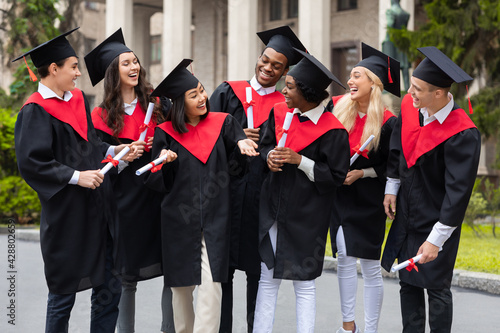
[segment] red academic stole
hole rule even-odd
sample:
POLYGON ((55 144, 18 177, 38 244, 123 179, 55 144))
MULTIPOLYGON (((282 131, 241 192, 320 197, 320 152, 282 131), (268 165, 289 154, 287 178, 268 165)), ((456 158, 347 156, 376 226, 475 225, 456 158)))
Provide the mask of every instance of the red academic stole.
MULTIPOLYGON (((154 137, 154 131, 156 124, 151 120, 148 125, 144 125, 144 120, 146 113, 143 109, 140 103, 137 103, 132 116, 125 114, 124 117, 124 125, 123 130, 119 133, 118 137, 134 141, 138 140, 142 132, 147 126, 146 139, 146 142, 149 137, 154 137)), ((92 112, 92 121, 95 128, 113 136, 113 132, 107 125, 105 121, 108 111, 96 106, 92 112)), ((145 151, 149 151, 149 147, 145 147, 145 151)))
POLYGON ((55 118, 71 126, 84 140, 88 141, 87 134, 88 129, 87 118, 83 94, 79 89, 76 88, 71 92, 73 96, 68 102, 55 98, 44 99, 40 93, 36 92, 31 95, 22 107, 28 104, 33 103, 37 104, 44 108, 45 111, 55 118))
POLYGON ((200 121, 197 126, 186 125, 188 132, 181 134, 175 131, 170 120, 157 126, 160 128, 177 141, 195 157, 205 164, 207 161, 211 153, 220 134, 223 123, 228 115, 227 113, 209 112, 206 118, 200 121))
POLYGON ((463 109, 456 109, 451 112, 442 125, 436 120, 425 126, 420 126, 419 115, 419 110, 413 107, 411 95, 407 94, 403 99, 401 107, 401 116, 402 120, 401 137, 402 149, 409 169, 415 164, 419 157, 433 149, 454 135, 464 130, 471 128, 477 128, 472 121, 467 115, 463 109))
MULTIPOLYGON (((360 153, 358 151, 361 146, 365 142, 361 142, 361 139, 366 121, 367 117, 365 115, 362 119, 358 114, 356 117, 355 123, 351 130, 349 134, 350 154, 352 157, 356 152, 367 159, 369 151, 365 150, 360 153)), ((387 110, 384 111, 384 116, 382 126, 390 117, 395 117, 393 113, 387 110)), ((342 98, 346 95, 336 96, 332 97, 333 106, 342 98)))
MULTIPOLYGON (((294 115, 290 127, 287 132, 287 136, 285 146, 296 152, 299 152, 308 146, 328 131, 334 129, 344 129, 343 125, 338 120, 331 112, 324 112, 316 125, 311 121, 300 122, 298 115, 294 115)), ((275 104, 274 109, 275 126, 276 142, 279 142, 284 132, 283 126, 286 115, 291 109, 288 108, 285 102, 275 104)))
POLYGON ((251 104, 253 107, 253 114, 254 128, 257 128, 268 119, 270 111, 276 103, 284 102, 284 96, 280 92, 276 91, 270 94, 265 95, 261 96, 252 88, 252 100, 249 104, 246 99, 246 87, 251 87, 247 81, 225 81, 230 85, 238 99, 239 99, 243 106, 246 114, 247 109, 251 104))

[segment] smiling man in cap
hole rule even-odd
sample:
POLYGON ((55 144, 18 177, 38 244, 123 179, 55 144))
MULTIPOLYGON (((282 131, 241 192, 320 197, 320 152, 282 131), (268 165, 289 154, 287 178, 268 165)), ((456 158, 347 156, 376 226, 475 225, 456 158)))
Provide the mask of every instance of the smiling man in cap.
POLYGON ((418 48, 426 57, 414 71, 408 93, 403 99, 399 118, 392 135, 387 171, 388 180, 384 202, 385 211, 389 218, 395 219, 391 227, 382 259, 382 266, 389 271, 395 259, 400 262, 422 254, 418 266, 411 265, 399 272, 403 333, 424 332, 426 317, 424 290, 427 289, 429 308, 429 324, 432 332, 450 332, 452 323, 452 296, 450 288, 459 242, 461 226, 476 177, 480 151, 480 133, 465 111, 457 106, 449 90, 453 82, 459 83, 473 79, 435 47, 418 48))
POLYGON ((65 37, 77 29, 76 28, 36 47, 13 61, 30 56, 41 78, 37 92, 32 94, 19 112, 15 127, 15 144, 18 167, 23 178, 38 194, 42 208, 40 224, 40 240, 46 280, 49 289, 46 320, 46 332, 68 332, 69 319, 77 292, 93 288, 91 313, 90 332, 114 332, 122 283, 113 275, 114 252, 115 246, 116 208, 111 191, 110 181, 100 172, 101 162, 106 153, 113 156, 126 146, 112 146, 102 142, 97 136, 91 120, 88 104, 83 92, 75 87, 75 81, 81 75, 78 69, 78 59, 75 52, 65 37))
MULTIPOLYGON (((305 52, 305 48, 289 26, 282 26, 276 28, 256 33, 266 46, 257 60, 255 67, 255 74, 250 81, 227 81, 218 86, 210 98, 211 110, 218 112, 226 112, 235 117, 242 126, 248 138, 258 143, 266 125, 269 113, 275 103, 284 102, 284 97, 276 88, 277 81, 289 71, 289 66, 294 65, 303 57, 293 50, 293 46, 305 52)), ((227 284, 223 282, 223 295, 221 324, 220 333, 227 333, 232 331, 232 281, 235 269, 245 271, 247 276, 247 314, 248 332, 252 332, 254 311, 260 272, 260 258, 257 247, 258 239, 258 205, 261 185, 267 170, 264 162, 260 159, 253 159, 249 164, 249 171, 243 179, 235 178, 231 179, 232 202, 231 265, 227 284)))

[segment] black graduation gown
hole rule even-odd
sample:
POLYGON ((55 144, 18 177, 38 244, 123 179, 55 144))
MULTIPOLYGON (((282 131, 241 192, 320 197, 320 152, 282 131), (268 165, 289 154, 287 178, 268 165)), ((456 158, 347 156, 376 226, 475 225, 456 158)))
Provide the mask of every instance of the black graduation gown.
POLYGON ((179 287, 197 285, 201 284, 201 242, 202 232, 205 239, 212 275, 214 282, 226 282, 228 277, 230 232, 230 200, 229 179, 231 175, 241 174, 245 169, 245 157, 240 154, 234 154, 238 159, 228 161, 229 156, 237 147, 237 141, 247 138, 240 125, 232 116, 227 115, 206 164, 202 162, 170 135, 160 128, 156 128, 152 151, 153 157, 157 157, 163 148, 177 152, 177 160, 163 165, 161 172, 149 173, 147 184, 155 189, 163 185, 167 192, 163 198, 161 208, 163 266, 164 270, 165 285, 171 287, 179 287))
MULTIPOLYGON (((40 242, 45 268, 45 275, 50 292, 58 294, 72 293, 98 286, 104 282, 106 244, 109 231, 114 239, 116 235, 116 207, 112 193, 110 180, 107 174, 101 186, 94 190, 68 184, 75 170, 82 171, 99 169, 103 167, 101 161, 109 145, 99 139, 93 127, 87 102, 85 102, 88 141, 84 140, 72 127, 47 113, 40 105, 32 103, 24 106, 19 113, 15 127, 15 143, 17 160, 21 175, 38 194, 42 207, 40 227, 40 242)), ((66 104, 62 102, 60 108, 64 108, 66 104)), ((67 112, 75 112, 69 108, 67 112)))
MULTIPOLYGON (((269 172, 262 186, 260 204, 259 251, 263 261, 269 269, 274 268, 274 278, 294 280, 311 280, 321 275, 323 265, 327 233, 332 211, 331 207, 335 197, 337 187, 343 184, 349 165, 349 146, 347 130, 343 129, 330 129, 298 153, 315 161, 314 172, 315 182, 311 182, 304 172, 298 169, 298 165, 285 164, 280 172, 269 172), (268 232, 276 220, 278 225, 276 257, 274 256, 268 232)), ((266 160, 268 154, 277 144, 276 139, 274 109, 270 113, 267 127, 261 141, 261 157, 266 160)))
MULTIPOLYGON (((418 158, 415 164, 409 168, 402 150, 401 136, 407 134, 402 132, 402 115, 406 111, 404 98, 402 110, 393 131, 391 139, 387 173, 388 177, 400 179, 401 183, 397 198, 396 217, 391 227, 382 258, 382 267, 389 271, 395 259, 402 262, 416 255, 419 248, 426 240, 434 225, 438 221, 445 225, 457 227, 450 237, 444 244, 436 259, 426 264, 418 265, 419 271, 414 270, 410 272, 405 269, 399 271, 399 276, 402 281, 418 287, 433 289, 450 288, 454 266, 458 249, 461 227, 477 173, 480 151, 480 134, 476 127, 460 131, 418 158)), ((465 112, 456 106, 446 121, 440 125, 444 132, 450 124, 449 119, 453 112, 465 112)), ((420 113, 417 109, 410 109, 412 117, 418 117, 420 113)))
MULTIPOLYGON (((269 170, 265 162, 259 158, 255 158, 250 160, 247 167, 249 171, 242 177, 231 177, 231 239, 230 266, 253 274, 260 274, 260 265, 261 259, 258 250, 259 202, 261 187, 264 180, 269 170)), ((210 105, 212 110, 231 114, 244 128, 248 128, 246 112, 241 102, 228 82, 224 82, 217 87, 210 97, 210 105)), ((266 120, 259 127, 261 136, 264 132, 267 122, 266 120)))
POLYGON ((397 117, 390 117, 382 126, 378 151, 370 151, 367 158, 360 155, 350 168, 350 170, 358 170, 373 167, 378 178, 360 178, 350 185, 342 185, 337 192, 337 198, 334 202, 330 233, 333 255, 337 252, 336 236, 340 224, 343 229, 345 239, 347 255, 359 258, 379 260, 381 256, 381 249, 385 234, 386 216, 383 205, 386 177, 386 169, 390 137, 397 117))
MULTIPOLYGON (((161 226, 160 222, 162 194, 144 185, 146 174, 139 176, 135 175, 136 170, 151 162, 151 152, 145 151, 143 155, 129 164, 119 173, 115 170, 110 175, 118 207, 119 223, 119 242, 120 262, 116 264, 118 270, 125 281, 139 281, 153 278, 162 275, 161 242, 161 226)), ((98 134, 104 142, 111 144, 130 143, 136 140, 121 138, 119 142, 111 135, 102 130, 96 129, 98 134)), ((142 109, 136 108, 134 112, 141 112, 142 109)), ((137 124, 131 120, 130 125, 137 124)), ((100 124, 94 124, 99 129, 100 124)))

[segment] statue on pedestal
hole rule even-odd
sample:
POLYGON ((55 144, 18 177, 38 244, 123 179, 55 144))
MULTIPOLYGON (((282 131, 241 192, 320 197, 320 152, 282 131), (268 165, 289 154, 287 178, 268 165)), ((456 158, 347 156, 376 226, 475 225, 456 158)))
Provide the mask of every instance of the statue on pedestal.
MULTIPOLYGON (((387 31, 386 37, 382 44, 382 52, 400 61, 400 65, 403 77, 404 89, 408 91, 409 85, 409 70, 410 64, 408 60, 407 55, 401 51, 397 49, 389 37, 389 33, 387 31)), ((407 26, 410 16, 410 14, 401 8, 399 0, 391 0, 391 7, 386 11, 387 27, 390 28, 400 29, 407 26)))

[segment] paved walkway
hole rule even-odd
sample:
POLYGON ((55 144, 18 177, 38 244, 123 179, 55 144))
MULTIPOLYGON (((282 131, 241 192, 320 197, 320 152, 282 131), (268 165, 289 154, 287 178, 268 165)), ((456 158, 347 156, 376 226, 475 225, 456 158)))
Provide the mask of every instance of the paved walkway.
MULTIPOLYGON (((0 333, 21 332, 39 333, 44 332, 45 310, 47 293, 39 242, 16 240, 16 279, 15 283, 16 325, 12 326, 7 323, 8 306, 11 299, 8 295, 9 283, 8 279, 7 254, 8 244, 6 235, 0 235, 0 269, 4 274, 0 281, 0 333)), ((478 291, 456 287, 452 287, 455 301, 453 333, 486 332, 498 332, 500 325, 500 296, 478 291)), ((331 270, 326 270, 322 276, 317 279, 317 302, 316 333, 335 332, 341 322, 338 294, 337 275, 331 270)), ((160 296, 163 283, 161 277, 139 283, 137 295, 136 332, 159 332, 161 316, 160 311, 160 296)), ((379 332, 401 332, 399 301, 399 286, 396 279, 384 279, 385 292, 379 332)), ((291 281, 284 281, 279 293, 274 332, 281 333, 295 332, 295 298, 291 281)), ((70 333, 89 332, 90 291, 85 291, 78 294, 70 322, 70 333)), ((244 315, 244 285, 245 277, 243 273, 237 271, 235 281, 234 333, 244 333, 246 325, 244 315)), ((360 278, 358 292, 357 322, 363 329, 362 296, 362 282, 360 278)))

